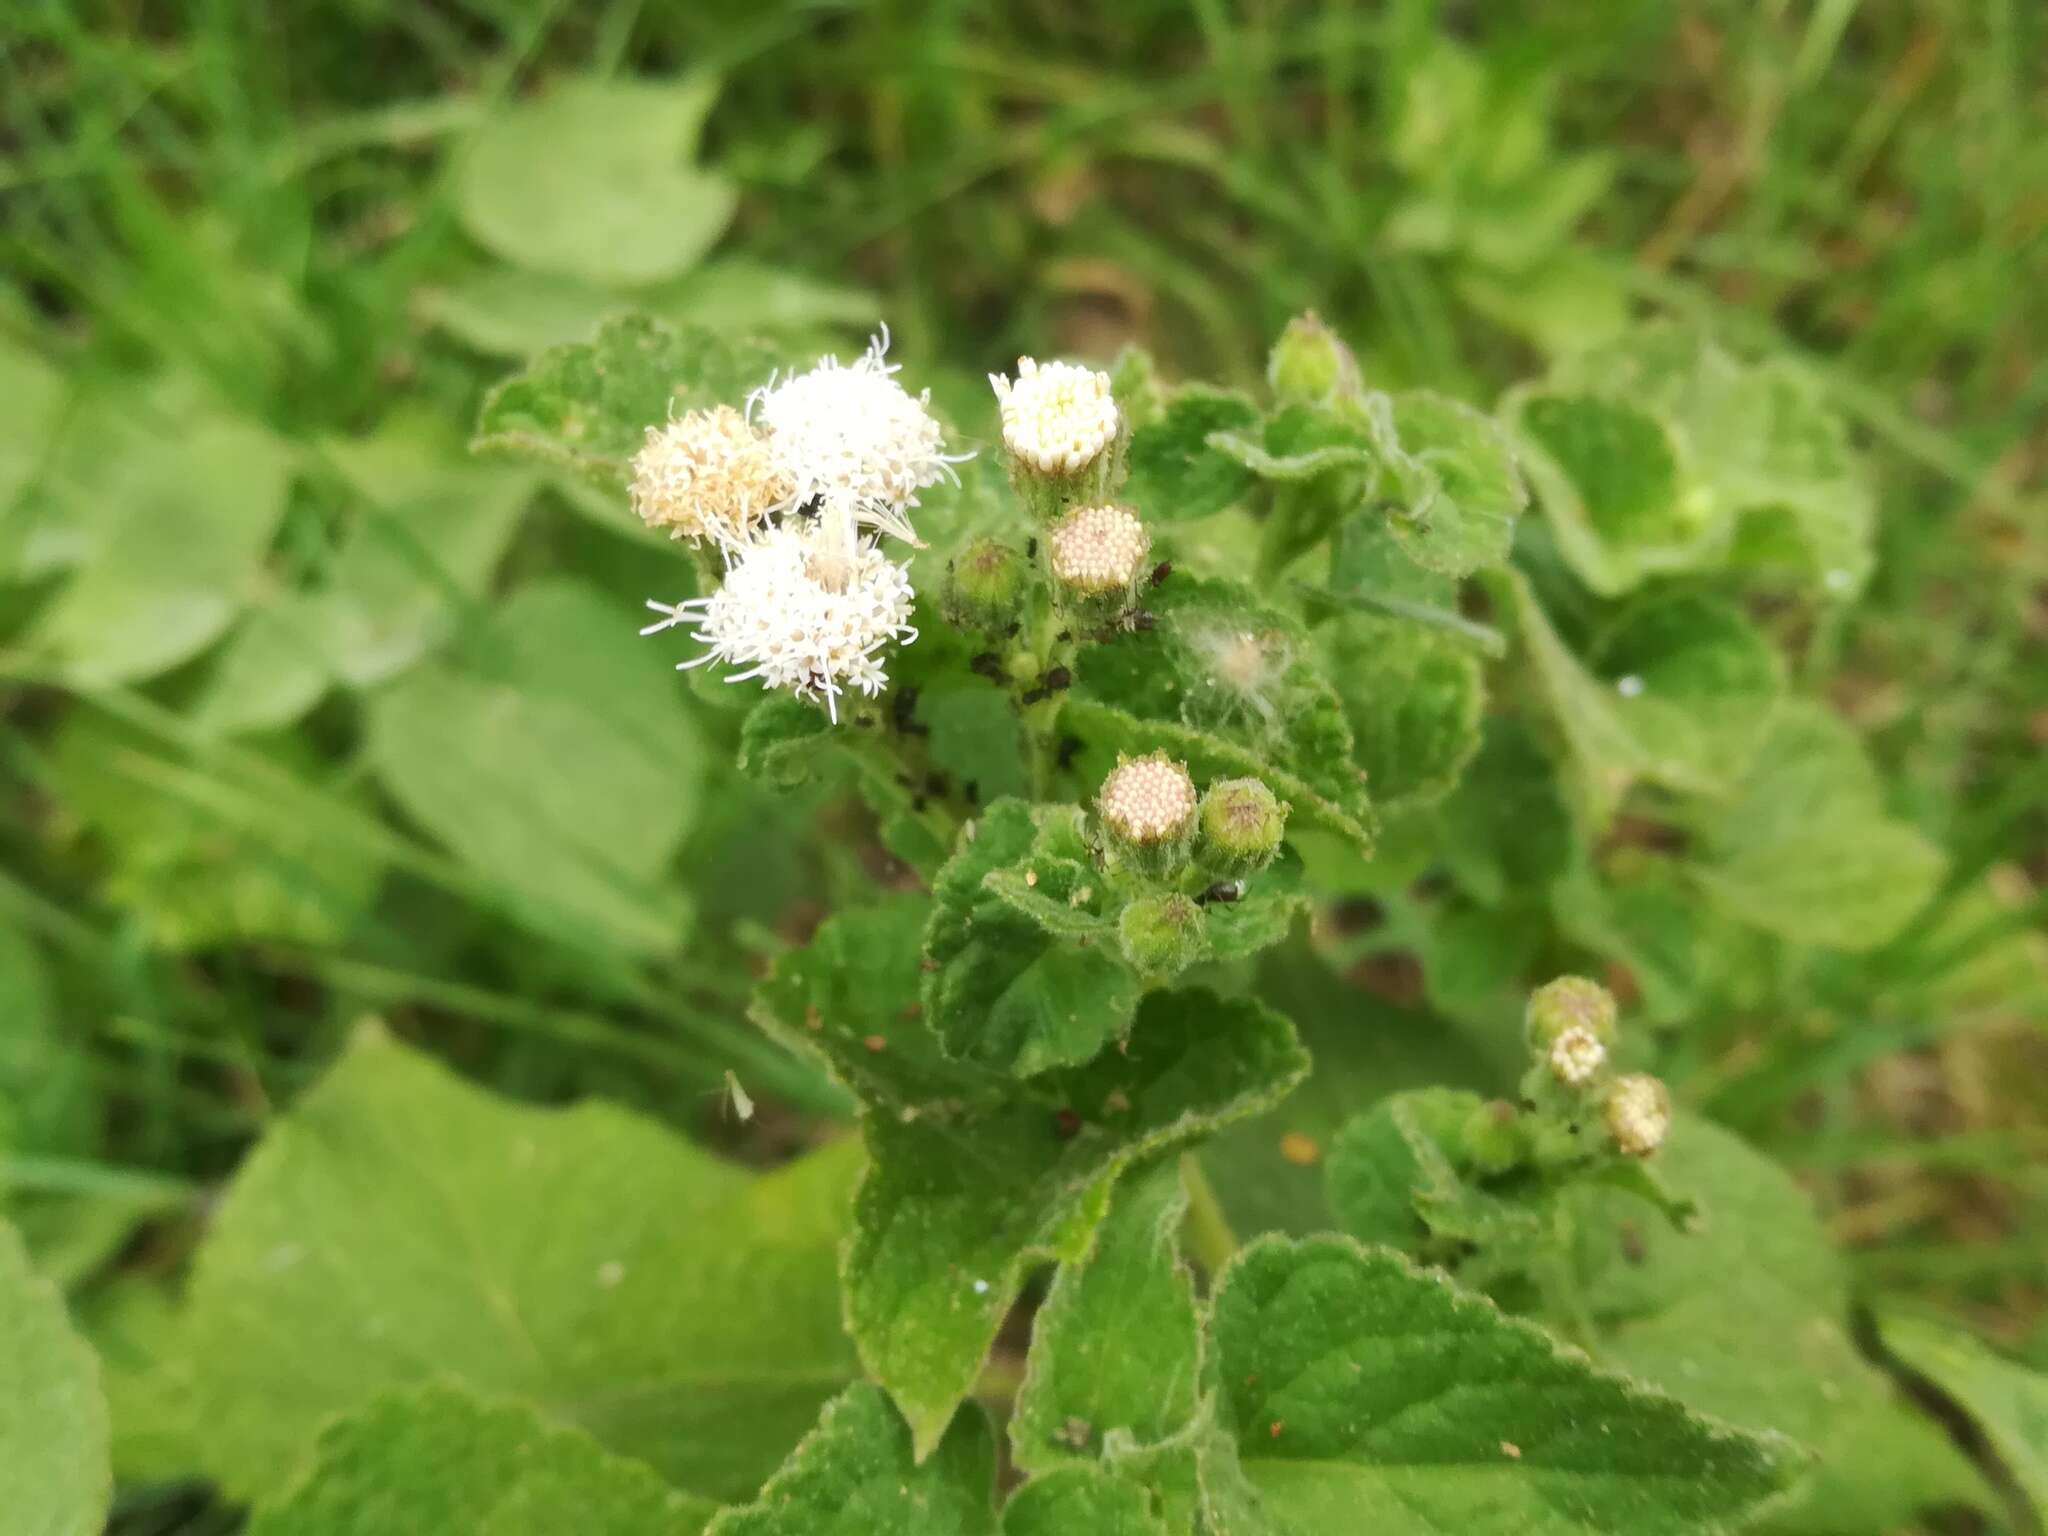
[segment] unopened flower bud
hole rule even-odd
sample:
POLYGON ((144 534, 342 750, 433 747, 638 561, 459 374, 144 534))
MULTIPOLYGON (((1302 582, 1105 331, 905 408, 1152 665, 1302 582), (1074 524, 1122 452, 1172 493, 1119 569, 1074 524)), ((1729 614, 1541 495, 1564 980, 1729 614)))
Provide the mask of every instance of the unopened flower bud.
POLYGON ((1074 509, 1053 526, 1048 535, 1048 556, 1057 594, 1064 605, 1087 618, 1106 621, 1120 616, 1129 606, 1152 544, 1148 533, 1133 511, 1119 505, 1100 505, 1074 509))
POLYGON ((1572 1024, 1557 1033, 1548 1047, 1545 1058, 1548 1069, 1557 1082, 1569 1088, 1582 1087, 1593 1079, 1606 1062, 1607 1048, 1590 1027, 1583 1024, 1572 1024))
POLYGON ((1613 1039, 1617 1014, 1616 1001, 1605 988, 1587 978, 1569 975, 1557 978, 1536 990, 1530 997, 1525 1018, 1526 1037, 1532 1050, 1546 1054, 1555 1040, 1567 1030, 1577 1025, 1590 1031, 1596 1043, 1604 1045, 1613 1039))
POLYGON ((1242 878, 1256 873, 1271 862, 1282 843, 1289 808, 1258 778, 1240 778, 1213 782, 1202 797, 1199 814, 1198 856, 1205 870, 1223 879, 1242 878))
POLYGON ((1197 802, 1195 787, 1184 765, 1168 759, 1162 752, 1121 762, 1105 779, 1097 800, 1098 813, 1114 850, 1154 876, 1176 872, 1186 861, 1196 820, 1197 802))
POLYGON ((1182 893, 1144 895, 1127 904, 1118 921, 1119 944, 1126 961, 1143 974, 1162 977, 1177 974, 1202 957, 1205 919, 1201 906, 1182 893))
POLYGON ((1504 1100, 1493 1100, 1479 1106, 1467 1119, 1462 1132, 1463 1149, 1473 1166, 1486 1175, 1503 1173, 1521 1164, 1529 1151, 1528 1137, 1514 1106, 1504 1100))
POLYGON ((1647 1157, 1663 1144, 1669 1132, 1671 1116, 1668 1092, 1661 1080, 1645 1073, 1620 1077, 1610 1088, 1604 1107, 1605 1122, 1618 1150, 1631 1157, 1647 1157))
POLYGON ((944 593, 944 607, 948 619, 958 627, 992 633, 1005 631, 1017 618, 1025 593, 1028 574, 1022 556, 997 540, 985 538, 973 542, 949 565, 944 593))
POLYGON ((1307 312, 1290 320, 1268 357, 1268 382, 1280 403, 1322 403, 1340 394, 1355 393, 1361 388, 1360 370, 1353 354, 1314 312, 1307 312))
POLYGON ((1036 517, 1047 520, 1072 501, 1105 495, 1120 468, 1123 425, 1107 374, 1066 362, 1043 363, 1020 357, 1016 380, 990 374, 990 382, 999 400, 1003 439, 1018 490, 1036 517))
POLYGON ((737 410, 720 405, 714 409, 692 411, 648 432, 645 443, 632 462, 631 503, 644 523, 695 543, 708 539, 726 549, 738 549, 792 493, 794 485, 765 438, 737 410))

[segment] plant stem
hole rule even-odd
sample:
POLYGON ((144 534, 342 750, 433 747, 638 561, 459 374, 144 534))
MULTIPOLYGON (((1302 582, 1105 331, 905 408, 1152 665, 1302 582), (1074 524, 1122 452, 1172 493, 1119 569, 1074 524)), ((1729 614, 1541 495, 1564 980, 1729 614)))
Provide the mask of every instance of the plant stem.
POLYGON ((1186 1152, 1181 1159, 1182 1178, 1188 1195, 1188 1208, 1184 1224, 1184 1235, 1189 1251, 1204 1272, 1213 1278, 1234 1256, 1240 1245, 1196 1155, 1186 1152))

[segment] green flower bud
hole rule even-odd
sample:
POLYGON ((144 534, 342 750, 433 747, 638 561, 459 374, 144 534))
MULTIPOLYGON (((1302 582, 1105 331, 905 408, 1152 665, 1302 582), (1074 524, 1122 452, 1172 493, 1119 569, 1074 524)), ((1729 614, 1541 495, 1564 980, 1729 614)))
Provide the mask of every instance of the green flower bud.
POLYGON ((949 565, 943 595, 943 606, 948 620, 960 628, 1000 634, 1017 620, 1026 591, 1028 570, 1022 555, 993 539, 985 538, 974 541, 949 565))
POLYGON ((1202 798, 1199 814, 1198 858, 1206 871, 1224 879, 1247 877, 1266 867, 1277 853, 1283 837, 1289 809, 1260 779, 1247 777, 1213 782, 1202 798))
POLYGON ((1291 320, 1269 354, 1268 382, 1279 403, 1321 403, 1341 394, 1354 394, 1362 388, 1360 371, 1355 356, 1312 310, 1291 320))
POLYGON ((1517 1167, 1527 1158, 1530 1149, 1528 1135, 1514 1106, 1503 1100, 1492 1100, 1474 1110, 1463 1127, 1462 1142, 1466 1154, 1475 1168, 1484 1175, 1496 1175, 1517 1167))
POLYGON ((1163 752, 1122 761, 1105 779, 1097 800, 1097 810, 1113 854, 1156 878, 1171 877, 1186 865, 1196 820, 1197 802, 1195 787, 1184 765, 1168 759, 1163 752))
POLYGON ((1130 902, 1119 916, 1118 935, 1123 957, 1142 974, 1161 977, 1175 975, 1200 959, 1204 948, 1205 915, 1200 905, 1182 893, 1144 895, 1130 902))
POLYGON ((1615 999, 1605 988, 1587 978, 1568 975, 1554 979, 1531 994, 1525 1017, 1526 1038, 1531 1049, 1546 1058, 1560 1035, 1576 1026, 1588 1031, 1597 1045, 1604 1047, 1614 1039, 1617 1014, 1615 999))

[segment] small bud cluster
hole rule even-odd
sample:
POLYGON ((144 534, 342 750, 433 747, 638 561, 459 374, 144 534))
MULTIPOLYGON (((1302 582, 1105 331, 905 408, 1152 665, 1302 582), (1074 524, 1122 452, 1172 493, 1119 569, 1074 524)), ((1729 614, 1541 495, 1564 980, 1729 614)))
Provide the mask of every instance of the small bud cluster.
POLYGON ((1536 1116, 1552 1118, 1563 1133, 1556 1142, 1566 1160, 1580 1156, 1577 1127, 1596 1113, 1613 1149, 1633 1158, 1647 1156, 1662 1144, 1670 1123, 1669 1101, 1661 1082, 1647 1075, 1612 1076, 1610 1053, 1616 1037, 1618 1008, 1607 989, 1584 977, 1564 975, 1533 992, 1526 1011, 1526 1035, 1534 1063, 1523 1087, 1536 1116))
POLYGON ((871 697, 887 685, 885 658, 891 646, 916 640, 907 565, 888 559, 878 542, 885 536, 918 543, 908 516, 921 490, 954 473, 926 395, 912 396, 895 380, 884 333, 850 366, 828 356, 808 371, 769 382, 750 396, 747 416, 727 406, 694 412, 655 430, 634 462, 633 504, 644 520, 693 541, 714 541, 725 557, 724 579, 711 594, 681 603, 648 603, 661 616, 643 635, 685 625, 706 653, 682 668, 713 662, 733 668, 727 681, 753 680, 822 702, 836 722, 840 698, 851 688, 871 697))
POLYGON ((1067 514, 1050 532, 1051 568, 1056 581, 1084 596, 1115 594, 1127 596, 1142 571, 1151 546, 1150 537, 1133 511, 1119 505, 1081 507, 1067 514))
POLYGON ((1104 781, 1096 803, 1111 878, 1135 878, 1141 889, 1124 908, 1119 925, 1120 946, 1131 965, 1150 974, 1171 975, 1201 957, 1205 941, 1205 901, 1242 899, 1246 880, 1265 868, 1278 854, 1288 810, 1261 781, 1251 778, 1217 781, 1200 797, 1185 765, 1155 753, 1121 762, 1104 781))

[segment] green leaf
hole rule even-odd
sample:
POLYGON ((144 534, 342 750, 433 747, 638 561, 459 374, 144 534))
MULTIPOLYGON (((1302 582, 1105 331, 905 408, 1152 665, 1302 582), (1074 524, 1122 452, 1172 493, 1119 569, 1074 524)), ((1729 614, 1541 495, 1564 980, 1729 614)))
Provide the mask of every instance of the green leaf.
POLYGON ((1915 828, 1886 814, 1881 784, 1850 727, 1818 704, 1800 701, 1785 704, 1734 799, 1700 818, 1700 840, 1689 871, 1710 898, 1738 920, 1800 942, 1857 950, 1873 948, 1898 934, 1933 894, 1947 865, 1944 855, 1915 828))
POLYGON ((266 432, 230 418, 205 419, 178 438, 153 441, 146 448, 147 462, 130 466, 122 473, 122 497, 98 553, 82 567, 45 615, 38 636, 80 687, 98 688, 146 680, 193 658, 221 636, 256 590, 261 562, 284 510, 291 465, 284 448, 266 432))
POLYGON ((749 1507, 722 1512, 709 1526, 709 1536, 865 1536, 886 1531, 894 1536, 992 1536, 996 1528, 993 1501, 996 1444, 985 1415, 971 1404, 921 1456, 915 1454, 911 1433, 882 1392, 868 1384, 853 1385, 825 1409, 816 1429, 801 1443, 749 1507))
POLYGON ((1846 424, 1809 375, 1787 360, 1772 359, 1748 371, 1735 401, 1738 440, 1750 450, 1722 466, 1728 493, 1742 509, 1731 557, 1733 564, 1770 573, 1787 573, 1812 583, 1836 601, 1851 598, 1864 588, 1875 565, 1876 503, 1867 477, 1849 442, 1846 424))
POLYGON ((1672 1392, 1694 1408, 1758 1430, 1775 1430, 1812 1448, 1819 1458, 1792 1507, 1778 1512, 1789 1529, 1893 1529, 1930 1495, 1972 1495, 1967 1466, 1949 1457, 1946 1487, 1930 1490, 1925 1469, 1933 1458, 1921 1442, 1939 1436, 1929 1425, 1899 1427, 1889 1382, 1864 1360, 1847 1332, 1848 1286, 1843 1267, 1802 1190, 1784 1171, 1730 1133, 1694 1117, 1681 1115, 1654 1165, 1672 1195, 1695 1203, 1701 1216, 1693 1228, 1680 1233, 1644 1200, 1618 1192, 1588 1190, 1575 1194, 1580 1306, 1593 1331, 1586 1344, 1598 1360, 1672 1392), (1872 1433, 1883 1434, 1893 1451, 1878 1467, 1858 1452, 1872 1433), (1868 1523, 1831 1524, 1828 1512, 1853 1497, 1868 1523))
POLYGON ((1542 1333, 1388 1252, 1325 1236, 1299 1243, 1267 1238, 1247 1247, 1222 1278, 1211 1312, 1222 1427, 1233 1437, 1235 1454, 1215 1461, 1211 1517, 1219 1536, 1257 1536, 1359 1529, 1430 1536, 1441 1531, 1658 1533, 1724 1530, 1782 1488, 1791 1460, 1783 1443, 1702 1419, 1669 1398, 1597 1372, 1542 1333))
MULTIPOLYGON (((740 257, 709 260, 674 280, 632 293, 634 304, 669 325, 700 324, 733 332, 765 331, 781 335, 808 334, 821 327, 871 327, 880 316, 880 300, 874 295, 740 257)), ((434 322, 477 351, 497 356, 525 357, 550 347, 582 342, 622 306, 620 291, 581 279, 491 265, 420 294, 421 307, 434 322)))
POLYGON ((334 682, 334 671, 310 595, 295 589, 260 598, 245 613, 221 649, 190 711, 194 723, 206 731, 226 734, 283 730, 299 721, 314 708, 334 682))
POLYGON ((747 1497, 855 1368, 836 1319, 834 1259, 854 1165, 845 1144, 759 1177, 714 1159, 654 1125, 602 1104, 550 1111, 497 1101, 371 1027, 290 1114, 276 1122, 229 1187, 198 1255, 163 1386, 181 1405, 205 1472, 238 1498, 277 1492, 324 1420, 359 1410, 384 1391, 450 1377, 485 1395, 515 1397, 652 1466, 678 1487, 719 1501, 747 1497))
POLYGON ((1358 610, 1403 619, 1449 635, 1489 657, 1505 655, 1506 641, 1499 632, 1458 613, 1458 580, 1420 566, 1407 554, 1392 532, 1389 520, 1376 508, 1342 522, 1332 537, 1327 590, 1310 589, 1312 617, 1324 606, 1334 611, 1358 610))
POLYGON ((1442 574, 1459 577, 1506 561, 1516 523, 1529 500, 1508 441, 1491 418, 1464 403, 1426 391, 1410 391, 1391 396, 1368 394, 1360 408, 1380 450, 1385 471, 1378 492, 1394 502, 1390 526, 1395 539, 1420 566, 1442 574))
POLYGON ((582 79, 557 80, 541 98, 509 104, 487 120, 464 146, 455 177, 455 201, 464 229, 488 250, 527 268, 605 283, 632 286, 671 277, 695 263, 724 231, 736 207, 737 192, 728 181, 682 163, 695 151, 701 123, 717 92, 717 81, 699 77, 676 82, 582 79))
POLYGON ((527 587, 507 600, 466 638, 460 655, 417 667, 372 699, 368 719, 368 755, 383 784, 412 817, 502 890, 515 916, 537 929, 649 951, 674 945, 684 924, 676 894, 658 880, 695 815, 702 768, 701 747, 670 668, 634 635, 631 614, 587 587, 557 582, 527 587))
POLYGON ((1649 576, 1699 567, 1723 532, 1710 497, 1690 482, 1678 443, 1665 423, 1648 409, 1628 401, 1589 394, 1527 393, 1512 393, 1504 408, 1520 437, 1524 467, 1550 521, 1560 550, 1576 572, 1596 591, 1610 595, 1630 589, 1649 576))
POLYGON ((1089 1467, 1072 1466, 1033 1478, 1010 1499, 1003 1512, 1002 1536, 1170 1536, 1169 1529, 1154 1512, 1150 1496, 1142 1486, 1089 1467))
POLYGON ((1155 1446, 1182 1430, 1197 1414, 1202 1324, 1178 1240, 1188 1204, 1177 1160, 1171 1158, 1132 1172, 1119 1186, 1087 1256, 1063 1265, 1035 1321, 1025 1380, 1016 1400, 1009 1428, 1014 1460, 1027 1472, 1094 1460, 1110 1435, 1128 1450, 1155 1446))
POLYGON ((464 610, 472 610, 510 540, 536 482, 529 472, 472 461, 437 422, 401 416, 386 421, 373 436, 327 444, 326 455, 348 482, 354 518, 313 604, 320 643, 343 684, 367 688, 404 669, 448 636, 464 610))
MULTIPOLYGON (((250 793, 231 776, 180 760, 142 730, 94 709, 72 713, 57 736, 51 764, 70 814, 93 833, 106 852, 105 895, 134 913, 153 942, 171 950, 195 950, 264 939, 313 945, 335 945, 352 931, 372 906, 384 868, 377 852, 266 795, 250 793)), ((250 756, 347 805, 304 739, 284 736, 249 748, 250 756)))
POLYGON ((1591 656, 1594 671, 1615 688, 1614 709, 1647 756, 1645 776, 1674 791, 1725 794, 1748 767, 1762 743, 1786 686, 1784 663, 1767 639, 1733 605, 1702 594, 1670 593, 1633 603, 1600 637, 1591 656))
POLYGON ((815 705, 781 689, 767 693, 748 712, 741 728, 738 767, 776 789, 793 790, 814 779, 825 762, 836 755, 835 730, 824 712, 815 705))
POLYGON ((1378 806, 1384 811, 1432 803, 1450 790, 1478 746, 1484 698, 1483 671, 1470 647, 1439 630, 1398 618, 1355 612, 1340 616, 1318 632, 1354 738, 1354 755, 1378 806))
POLYGON ((58 432, 67 394, 65 376, 35 353, 0 336, 0 397, 8 401, 5 425, 0 428, 0 573, 12 573, 24 524, 16 519, 16 504, 40 472, 58 432))
POLYGON ((626 315, 607 320, 587 343, 547 349, 522 372, 499 383, 483 401, 471 447, 480 452, 508 454, 571 470, 605 491, 621 492, 630 476, 630 460, 644 444, 648 431, 684 411, 724 404, 739 408, 749 391, 764 384, 782 358, 764 342, 734 339, 694 325, 673 329, 644 316, 626 315))
POLYGON ((607 1536, 697 1536, 716 1509, 711 1503, 671 1489, 645 1464, 608 1452, 582 1431, 552 1425, 526 1405, 489 1403, 448 1383, 384 1394, 321 1432, 311 1470, 288 1494, 257 1510, 248 1527, 250 1536, 363 1536, 378 1531, 421 1530, 444 1536, 556 1536, 564 1530, 602 1531, 607 1536))
POLYGON ((930 961, 921 996, 933 1030, 949 1054, 983 1067, 1025 1075, 1086 1061, 1127 1031, 1144 988, 1119 952, 1108 883, 1093 866, 1065 850, 1086 851, 1078 808, 1003 801, 991 806, 972 826, 934 881, 934 909, 922 948, 930 961))
POLYGON ((1496 716, 1485 721, 1481 748, 1452 793, 1435 807, 1441 856, 1461 888, 1475 899, 1489 905, 1526 901, 1538 895, 1566 870, 1573 851, 1572 826, 1550 766, 1524 725, 1514 719, 1496 716))
POLYGON ((971 786, 981 803, 1027 792, 1026 748, 1016 711, 1004 692, 977 678, 965 684, 922 689, 917 700, 917 715, 929 732, 927 745, 934 763, 965 787, 971 786))
MULTIPOLYGON (((1212 431, 1207 440, 1210 447, 1232 459, 1261 480, 1298 483, 1348 469, 1368 475, 1378 467, 1378 457, 1367 433, 1335 412, 1302 402, 1285 406, 1252 429, 1212 431)), ((1354 505, 1364 485, 1360 482, 1350 499, 1354 505)))
POLYGON ((1963 1408, 2033 1508, 2036 1521, 2048 1519, 2048 1376, 1993 1353, 1972 1335, 1917 1319, 1898 1316, 1887 1319, 1879 1330, 1885 1347, 1963 1408))
POLYGON ((1218 512, 1246 495, 1253 476, 1235 457, 1210 442, 1211 434, 1244 432, 1258 422, 1258 410, 1242 394, 1192 385, 1176 390, 1161 417, 1134 430, 1128 449, 1129 478, 1122 493, 1148 522, 1160 524, 1188 521, 1218 512))
POLYGON ((98 1536, 106 1519, 112 1499, 107 1410, 94 1354, 72 1329, 60 1294, 31 1270, 27 1255, 12 1227, 0 1220, 0 1362, 4 1362, 5 1389, 0 1391, 0 1510, 6 1510, 9 1531, 24 1536, 98 1536))
POLYGON ((1119 755, 1161 750, 1185 761, 1197 781, 1244 775, 1260 776, 1302 821, 1336 833, 1363 850, 1371 849, 1373 816, 1341 700, 1321 671, 1311 637, 1289 618, 1256 603, 1234 584, 1174 575, 1150 593, 1156 625, 1089 648, 1081 656, 1061 721, 1088 749, 1075 767, 1086 783, 1100 783, 1119 755))
POLYGON ((916 918, 916 903, 842 914, 823 925, 811 951, 781 959, 757 993, 752 1015, 773 1037, 816 1058, 861 1099, 870 1167, 856 1200, 855 1230, 843 1262, 847 1315, 864 1363, 909 1416, 921 1449, 929 1449, 973 1381, 1033 1259, 1080 1257, 1124 1167, 1275 1103, 1306 1071, 1307 1063, 1287 1021, 1253 1003, 1198 990, 1155 993, 1144 1002, 1126 1044, 1081 1067, 1052 1070, 1021 1082, 949 1059, 915 1006, 922 966, 916 946, 903 940, 916 918))

